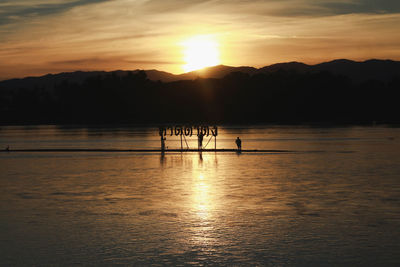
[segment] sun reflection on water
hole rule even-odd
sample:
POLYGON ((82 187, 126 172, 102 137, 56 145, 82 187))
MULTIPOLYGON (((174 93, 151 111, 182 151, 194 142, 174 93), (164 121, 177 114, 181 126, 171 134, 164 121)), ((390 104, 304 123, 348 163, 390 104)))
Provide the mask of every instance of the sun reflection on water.
POLYGON ((196 212, 201 219, 207 219, 210 208, 211 202, 210 203, 209 189, 210 185, 207 182, 203 175, 204 174, 200 174, 197 180, 194 185, 194 208, 196 212))
POLYGON ((210 155, 201 155, 195 155, 200 159, 198 161, 194 160, 194 164, 192 172, 192 185, 191 208, 193 217, 192 218, 191 237, 190 239, 193 246, 200 246, 204 248, 209 247, 215 238, 214 233, 215 224, 214 217, 214 213, 218 204, 216 200, 216 190, 217 175, 215 166, 215 162, 210 155))

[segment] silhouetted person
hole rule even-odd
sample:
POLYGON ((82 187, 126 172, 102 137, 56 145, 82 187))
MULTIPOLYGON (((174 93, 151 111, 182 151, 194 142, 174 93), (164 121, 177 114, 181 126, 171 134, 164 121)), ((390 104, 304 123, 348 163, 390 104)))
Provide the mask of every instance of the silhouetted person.
POLYGON ((238 151, 241 151, 241 143, 242 143, 240 138, 238 136, 235 142, 238 148, 238 151))
POLYGON ((8 151, 10 151, 10 147, 8 145, 5 150, 8 151))
POLYGON ((164 152, 165 150, 165 142, 166 138, 162 136, 161 137, 161 151, 164 152))
POLYGON ((201 132, 198 136, 198 149, 201 150, 202 149, 203 135, 201 132))

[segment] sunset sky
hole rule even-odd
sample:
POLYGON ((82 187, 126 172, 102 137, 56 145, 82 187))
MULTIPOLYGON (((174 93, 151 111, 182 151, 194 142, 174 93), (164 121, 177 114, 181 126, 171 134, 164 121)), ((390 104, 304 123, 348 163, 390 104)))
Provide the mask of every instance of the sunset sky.
MULTIPOLYGON (((155 69, 176 73, 181 73, 190 70, 185 53, 194 47, 187 44, 197 42, 197 46, 209 46, 218 50, 218 60, 213 63, 235 66, 245 65, 259 67, 279 62, 299 61, 311 64, 339 58, 362 60, 373 58, 400 60, 400 0, 394 0, 213 0, 207 1, 191 0, 11 0, 0 0, 0 79, 80 70, 155 69), (198 43, 198 38, 205 38, 213 43, 198 43)), ((207 52, 214 53, 214 49, 207 52)))

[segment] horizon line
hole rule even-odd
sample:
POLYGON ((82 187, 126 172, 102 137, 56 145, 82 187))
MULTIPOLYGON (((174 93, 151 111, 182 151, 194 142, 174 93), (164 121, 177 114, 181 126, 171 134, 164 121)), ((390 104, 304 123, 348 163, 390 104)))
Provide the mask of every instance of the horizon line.
POLYGON ((206 71, 206 70, 217 67, 247 68, 253 68, 259 70, 263 68, 281 64, 285 64, 296 63, 303 64, 307 66, 314 66, 326 63, 329 63, 337 61, 347 61, 357 63, 364 63, 370 61, 383 61, 400 62, 400 60, 396 60, 387 58, 383 59, 384 58, 373 58, 362 60, 351 59, 343 58, 339 58, 335 59, 326 61, 322 61, 318 63, 312 64, 306 63, 299 61, 290 61, 278 62, 267 65, 265 65, 258 67, 247 65, 241 65, 237 66, 221 64, 210 66, 195 70, 187 72, 177 73, 170 72, 154 68, 146 69, 121 69, 107 70, 95 69, 89 70, 79 69, 68 71, 54 72, 50 72, 43 74, 35 75, 31 75, 20 77, 0 78, 0 82, 11 80, 25 79, 30 78, 38 78, 50 75, 55 75, 71 73, 82 72, 104 72, 108 73, 117 72, 121 71, 121 72, 150 71, 155 71, 162 72, 176 76, 179 76, 187 74, 206 71))

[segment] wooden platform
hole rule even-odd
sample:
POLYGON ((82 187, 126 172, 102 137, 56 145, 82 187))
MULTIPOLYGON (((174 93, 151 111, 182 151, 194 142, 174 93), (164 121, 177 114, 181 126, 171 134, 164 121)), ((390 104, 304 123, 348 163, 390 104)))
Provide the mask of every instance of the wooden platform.
POLYGON ((78 149, 72 148, 73 149, 64 148, 66 149, 61 149, 55 148, 57 149, 20 149, 0 150, 0 152, 10 153, 19 152, 111 152, 115 153, 122 152, 140 152, 142 153, 151 152, 165 153, 176 152, 228 152, 233 153, 231 152, 240 153, 293 153, 296 151, 282 150, 243 150, 239 151, 236 149, 204 149, 200 150, 196 149, 169 149, 162 151, 159 149, 78 149))

